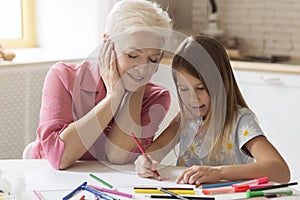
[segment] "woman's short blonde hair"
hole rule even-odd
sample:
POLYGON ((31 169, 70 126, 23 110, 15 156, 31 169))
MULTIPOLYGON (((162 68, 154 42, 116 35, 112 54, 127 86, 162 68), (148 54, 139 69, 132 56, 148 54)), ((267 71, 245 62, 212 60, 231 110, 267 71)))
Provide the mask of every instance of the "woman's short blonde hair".
POLYGON ((115 4, 110 12, 107 17, 105 29, 105 33, 112 36, 112 35, 119 34, 126 31, 130 31, 137 28, 147 28, 152 27, 161 28, 172 29, 172 21, 169 16, 168 12, 162 9, 159 4, 146 0, 121 0, 115 4))

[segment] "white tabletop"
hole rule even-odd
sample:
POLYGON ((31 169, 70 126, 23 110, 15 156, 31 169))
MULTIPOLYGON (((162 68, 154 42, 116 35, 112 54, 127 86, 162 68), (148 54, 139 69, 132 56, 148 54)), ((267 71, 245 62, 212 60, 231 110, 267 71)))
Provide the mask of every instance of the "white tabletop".
MULTIPOLYGON (((15 199, 24 200, 31 200, 38 199, 32 190, 28 190, 29 185, 32 186, 29 180, 37 180, 42 181, 38 178, 43 178, 44 174, 49 177, 49 172, 54 173, 53 176, 57 176, 63 179, 66 174, 69 175, 74 173, 74 179, 77 176, 78 183, 74 183, 75 185, 79 185, 85 181, 90 181, 90 179, 86 179, 79 176, 80 172, 84 173, 91 172, 95 172, 102 173, 106 166, 97 161, 85 161, 76 163, 76 165, 66 170, 60 171, 54 170, 50 165, 47 160, 0 160, 0 170, 2 170, 6 179, 8 180, 17 198, 15 199), (40 176, 38 177, 28 177, 30 176, 40 176), (59 173, 65 173, 62 175, 59 173)), ((72 191, 69 189, 65 189, 63 190, 59 189, 57 190, 38 190, 42 196, 44 200, 56 200, 60 199, 72 191)), ((133 186, 135 185, 132 180, 137 180, 136 174, 132 174, 132 179, 130 180, 120 180, 120 182, 125 181, 129 184, 128 186, 129 187, 118 187, 117 189, 124 192, 134 194, 135 199, 151 199, 142 194, 135 194, 133 190, 133 186), (132 187, 129 186, 131 184, 132 184, 132 187)), ((217 200, 221 200, 245 198, 245 193, 232 193, 230 194, 221 194, 212 196, 217 200)), ((88 192, 82 191, 75 195, 70 199, 79 200, 83 193, 86 197, 85 200, 95 200, 94 196, 88 192)), ((294 196, 281 197, 278 199, 300 199, 300 191, 294 190, 294 196)), ((166 171, 182 170, 183 169, 173 166, 169 166, 166 171)), ((202 190, 197 188, 197 192, 201 195, 196 196, 206 196, 201 194, 202 190)), ((44 180, 43 184, 51 182, 48 178, 48 182, 44 180)), ((111 180, 119 178, 113 176, 111 180)), ((68 180, 60 180, 60 182, 65 182, 68 180)), ((122 171, 122 166, 120 166, 120 171, 122 171)), ((129 199, 124 197, 119 199, 129 199)))

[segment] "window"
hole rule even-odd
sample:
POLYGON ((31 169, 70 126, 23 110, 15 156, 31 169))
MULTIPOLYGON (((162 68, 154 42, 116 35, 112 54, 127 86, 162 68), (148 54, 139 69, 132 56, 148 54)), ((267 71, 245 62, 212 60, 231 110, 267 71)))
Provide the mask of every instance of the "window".
POLYGON ((34 12, 34 0, 0 0, 0 30, 1 28, 0 35, 0 43, 6 48, 24 48, 35 47, 36 45, 35 23, 34 22, 35 17, 34 12))

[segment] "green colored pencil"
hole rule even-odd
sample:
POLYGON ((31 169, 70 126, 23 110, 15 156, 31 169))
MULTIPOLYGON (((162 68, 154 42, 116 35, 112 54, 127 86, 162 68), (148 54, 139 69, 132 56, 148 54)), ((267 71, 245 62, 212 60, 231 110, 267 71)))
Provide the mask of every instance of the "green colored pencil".
POLYGON ((101 179, 93 174, 90 173, 89 176, 93 178, 103 184, 111 189, 115 189, 114 186, 113 186, 105 181, 101 179))

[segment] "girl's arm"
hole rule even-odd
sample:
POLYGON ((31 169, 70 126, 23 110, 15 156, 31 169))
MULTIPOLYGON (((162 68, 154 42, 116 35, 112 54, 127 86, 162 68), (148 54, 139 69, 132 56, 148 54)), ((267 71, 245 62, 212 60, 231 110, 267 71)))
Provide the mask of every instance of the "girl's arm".
POLYGON ((178 137, 177 132, 179 128, 178 117, 177 115, 170 123, 168 126, 155 140, 146 150, 146 152, 149 155, 155 160, 159 162, 175 147, 178 142, 178 137))
POLYGON ((172 148, 174 148, 178 141, 178 137, 177 133, 179 126, 179 124, 175 117, 169 125, 158 137, 146 150, 146 152, 149 156, 150 160, 149 160, 142 155, 139 156, 134 163, 135 163, 135 169, 139 176, 142 177, 154 177, 155 175, 153 171, 158 169, 158 162, 159 162, 169 153, 172 148))
POLYGON ((289 168, 287 164, 279 153, 273 145, 263 136, 259 136, 254 138, 245 144, 245 148, 249 151, 256 161, 255 163, 233 166, 224 166, 220 168, 222 178, 232 180, 237 180, 248 179, 266 176, 271 180, 277 182, 288 182, 290 179, 290 173, 289 168))
POLYGON ((233 165, 213 166, 215 167, 207 166, 195 166, 191 167, 186 170, 177 178, 176 182, 178 183, 182 181, 185 183, 194 184, 201 185, 199 184, 210 182, 218 182, 222 180, 244 180, 257 178, 267 176, 271 181, 280 182, 288 182, 290 179, 290 174, 289 167, 279 153, 267 139, 263 136, 257 136, 247 142, 244 146, 254 158, 256 162, 249 164, 233 165))

